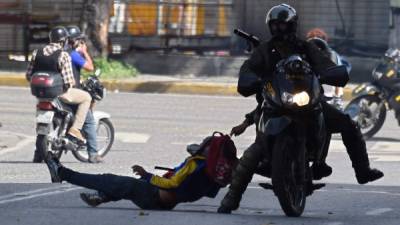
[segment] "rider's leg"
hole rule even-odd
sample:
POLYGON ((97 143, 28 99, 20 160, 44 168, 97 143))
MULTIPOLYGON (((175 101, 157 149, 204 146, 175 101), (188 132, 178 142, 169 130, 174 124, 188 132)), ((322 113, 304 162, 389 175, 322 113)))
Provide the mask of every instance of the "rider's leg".
POLYGON ((68 103, 69 104, 78 104, 78 108, 76 113, 74 122, 68 133, 69 134, 83 141, 85 140, 81 134, 80 131, 82 128, 88 111, 91 103, 91 96, 86 92, 82 90, 74 88, 69 88, 66 93, 60 96, 60 99, 64 102, 68 103))
POLYGON ((97 143, 96 122, 94 118, 92 110, 89 110, 87 114, 85 122, 82 129, 86 136, 87 141, 86 146, 87 144, 87 150, 89 157, 89 162, 93 163, 97 163, 102 161, 102 160, 99 155, 98 157, 97 143))
POLYGON ((256 139, 256 142, 251 145, 244 153, 240 160, 238 165, 235 169, 233 175, 232 181, 228 192, 223 199, 220 206, 218 210, 219 213, 229 213, 233 210, 236 210, 239 206, 240 201, 243 194, 252 178, 253 175, 256 170, 259 163, 262 159, 262 148, 260 143, 256 139))
POLYGON ((376 180, 382 177, 383 173, 376 169, 371 169, 365 142, 363 138, 360 130, 356 123, 352 121, 350 117, 339 110, 328 104, 324 102, 322 103, 325 120, 327 127, 329 132, 334 133, 341 133, 342 139, 355 171, 357 180, 361 184, 362 184, 376 180))

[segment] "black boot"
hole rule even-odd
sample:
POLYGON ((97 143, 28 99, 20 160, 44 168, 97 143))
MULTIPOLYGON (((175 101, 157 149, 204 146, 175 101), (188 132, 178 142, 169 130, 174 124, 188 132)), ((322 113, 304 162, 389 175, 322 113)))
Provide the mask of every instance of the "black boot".
POLYGON ((246 150, 240 160, 238 165, 235 169, 232 175, 232 179, 230 187, 228 192, 223 199, 219 208, 218 209, 218 213, 231 213, 231 211, 238 209, 242 196, 252 178, 253 175, 258 165, 262 159, 262 150, 261 146, 256 143, 254 143, 246 150))
POLYGON ((59 175, 60 168, 64 167, 63 166, 56 157, 55 158, 51 152, 49 152, 46 157, 46 159, 45 161, 48 167, 51 177, 52 184, 53 183, 61 183, 62 181, 62 180, 59 175))
POLYGON ((105 195, 98 192, 94 192, 96 193, 80 193, 80 196, 83 201, 88 205, 94 207, 95 207, 103 203, 109 202, 110 201, 108 197, 105 196, 105 195))
POLYGON ((364 168, 355 168, 356 178, 359 184, 365 184, 369 182, 372 182, 381 178, 384 176, 384 173, 377 169, 371 169, 370 167, 366 167, 364 168))
POLYGON ((321 162, 317 163, 313 163, 312 167, 311 167, 313 174, 313 179, 315 180, 319 180, 325 177, 327 177, 331 175, 332 173, 332 168, 325 162, 321 162))

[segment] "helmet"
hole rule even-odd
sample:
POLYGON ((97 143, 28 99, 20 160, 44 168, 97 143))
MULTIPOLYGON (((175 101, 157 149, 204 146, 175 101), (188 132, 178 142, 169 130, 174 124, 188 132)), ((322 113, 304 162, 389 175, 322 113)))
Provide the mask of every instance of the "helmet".
POLYGON ((67 28, 66 28, 68 32, 69 36, 69 37, 71 40, 75 40, 84 38, 84 36, 81 32, 80 28, 78 26, 74 25, 69 25, 71 26, 67 26, 67 28))
POLYGON ((290 35, 294 35, 296 33, 297 27, 297 21, 298 19, 297 14, 295 9, 289 5, 285 4, 281 4, 271 8, 268 12, 266 18, 266 23, 268 26, 272 36, 276 36, 283 37, 290 35))
POLYGON ((57 26, 57 27, 52 28, 49 33, 50 44, 51 43, 65 42, 67 40, 68 36, 68 32, 65 27, 61 26, 57 26))

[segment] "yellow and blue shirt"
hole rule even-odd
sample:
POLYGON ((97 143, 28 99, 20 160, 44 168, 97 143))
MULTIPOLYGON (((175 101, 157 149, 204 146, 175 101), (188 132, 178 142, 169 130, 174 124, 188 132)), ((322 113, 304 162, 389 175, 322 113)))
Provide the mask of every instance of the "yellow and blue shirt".
POLYGON ((197 200, 205 196, 207 197, 214 198, 217 194, 220 188, 220 186, 208 177, 206 173, 206 162, 205 157, 201 156, 188 157, 180 166, 174 168, 173 175, 167 178, 159 176, 152 174, 148 174, 143 178, 153 185, 161 189, 174 191, 176 194, 179 202, 192 202, 197 200))

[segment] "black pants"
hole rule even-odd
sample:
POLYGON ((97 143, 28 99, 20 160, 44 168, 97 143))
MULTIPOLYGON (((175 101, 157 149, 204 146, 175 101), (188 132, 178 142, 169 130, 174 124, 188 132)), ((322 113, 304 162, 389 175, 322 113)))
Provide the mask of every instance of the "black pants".
POLYGON ((369 167, 369 161, 365 142, 362 136, 362 134, 357 124, 346 114, 325 102, 322 103, 322 104, 325 121, 329 133, 340 133, 344 144, 353 166, 356 170, 359 169, 363 169, 369 167))
POLYGON ((59 173, 61 179, 75 185, 80 186, 97 191, 111 201, 126 200, 130 200, 139 207, 143 209, 167 209, 160 203, 159 189, 156 187, 143 180, 125 176, 119 176, 112 174, 103 174, 95 175, 76 172, 67 168, 61 167, 59 173))

